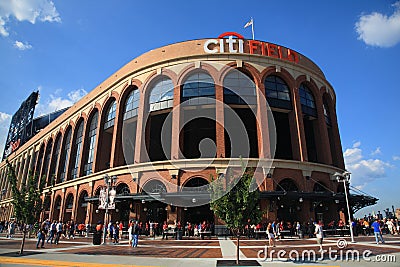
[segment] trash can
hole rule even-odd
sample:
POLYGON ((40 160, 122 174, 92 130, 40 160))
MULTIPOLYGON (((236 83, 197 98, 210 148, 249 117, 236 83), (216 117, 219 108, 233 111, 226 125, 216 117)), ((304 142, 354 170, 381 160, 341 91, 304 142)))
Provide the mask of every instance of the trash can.
POLYGON ((101 243, 102 232, 100 231, 95 231, 93 234, 93 245, 100 245, 101 243))

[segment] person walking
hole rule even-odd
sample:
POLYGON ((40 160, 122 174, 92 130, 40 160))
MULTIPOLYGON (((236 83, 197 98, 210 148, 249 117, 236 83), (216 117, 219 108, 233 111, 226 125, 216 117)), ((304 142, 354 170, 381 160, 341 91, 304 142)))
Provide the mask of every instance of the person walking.
POLYGON ((275 237, 273 228, 271 223, 268 223, 268 225, 266 231, 267 236, 269 241, 269 246, 275 247, 275 237))
POLYGON ((55 236, 56 232, 56 221, 52 221, 54 222, 50 225, 50 234, 46 242, 47 243, 49 243, 50 240, 52 245, 53 241, 53 240, 55 236))
POLYGON ((38 239, 36 245, 37 250, 39 248, 39 244, 41 241, 41 248, 44 248, 45 237, 46 233, 47 222, 46 221, 42 223, 39 230, 38 235, 38 239))
POLYGON ((59 244, 59 241, 61 236, 63 232, 63 224, 61 221, 57 223, 56 226, 56 237, 54 242, 55 244, 59 244))
POLYGON ((315 228, 314 235, 315 235, 317 240, 317 244, 318 244, 320 248, 319 252, 322 252, 323 250, 322 244, 323 242, 323 233, 322 222, 320 221, 317 223, 315 223, 315 228))
POLYGON ((385 243, 382 236, 382 229, 379 221, 377 217, 371 226, 374 230, 374 234, 376 242, 376 244, 379 244, 379 239, 383 245, 385 243))
POLYGON ((139 231, 139 226, 137 222, 138 221, 134 221, 132 228, 133 235, 132 242, 132 247, 137 247, 138 243, 139 231))
POLYGON ((8 225, 8 231, 7 238, 13 238, 14 233, 15 235, 15 230, 16 224, 15 226, 15 221, 11 221, 8 225))

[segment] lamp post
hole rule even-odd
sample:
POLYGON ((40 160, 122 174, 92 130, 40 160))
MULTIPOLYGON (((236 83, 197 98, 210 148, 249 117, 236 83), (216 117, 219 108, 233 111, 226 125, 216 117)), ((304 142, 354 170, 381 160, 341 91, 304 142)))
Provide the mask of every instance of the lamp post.
POLYGON ((348 197, 347 188, 346 184, 349 183, 351 173, 347 171, 346 171, 342 173, 337 173, 337 172, 333 175, 335 176, 337 181, 340 182, 342 181, 343 182, 345 195, 346 202, 348 214, 350 228, 351 242, 354 243, 355 243, 352 225, 352 222, 350 210, 348 197))
POLYGON ((108 224, 109 207, 110 201, 109 197, 110 195, 110 187, 116 182, 117 178, 116 176, 110 176, 106 174, 105 173, 104 180, 106 186, 105 199, 104 207, 105 205, 105 214, 103 232, 103 239, 102 244, 105 244, 106 234, 106 228, 108 224))

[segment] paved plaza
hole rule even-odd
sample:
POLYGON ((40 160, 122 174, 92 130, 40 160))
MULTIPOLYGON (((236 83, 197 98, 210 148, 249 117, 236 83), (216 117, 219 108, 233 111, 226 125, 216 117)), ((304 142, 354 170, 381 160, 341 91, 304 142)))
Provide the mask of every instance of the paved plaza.
MULTIPOLYGON (((216 266, 218 260, 227 259, 234 259, 236 254, 236 239, 214 237, 203 240, 196 238, 184 238, 184 240, 163 240, 159 238, 151 238, 141 237, 137 248, 128 247, 128 240, 123 240, 118 244, 113 244, 109 242, 105 245, 96 246, 92 244, 91 238, 78 237, 74 239, 62 239, 59 245, 46 243, 44 248, 36 249, 36 238, 27 239, 23 256, 16 255, 21 243, 21 239, 19 235, 12 239, 8 239, 0 235, 0 266, 216 266)), ((266 247, 266 240, 240 239, 240 251, 241 259, 256 260, 263 266, 376 266, 379 261, 379 266, 399 266, 400 258, 400 236, 385 235, 385 244, 376 244, 373 236, 366 236, 355 237, 356 243, 351 243, 349 237, 329 237, 324 239, 324 254, 322 258, 314 238, 305 239, 289 238, 277 242, 276 247, 266 247)))

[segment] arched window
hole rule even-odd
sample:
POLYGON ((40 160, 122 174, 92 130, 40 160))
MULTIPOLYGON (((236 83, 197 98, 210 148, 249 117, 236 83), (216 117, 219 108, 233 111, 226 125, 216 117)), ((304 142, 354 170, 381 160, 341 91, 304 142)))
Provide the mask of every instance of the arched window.
POLYGON ((287 192, 298 191, 298 188, 292 179, 288 178, 284 178, 278 185, 277 184, 276 191, 283 191, 287 192))
POLYGON ((326 186, 321 182, 315 182, 313 189, 313 192, 324 192, 328 191, 326 186))
POLYGON ((112 127, 113 125, 114 127, 114 123, 116 115, 116 102, 115 99, 112 103, 111 102, 107 111, 107 115, 106 120, 104 124, 104 129, 107 129, 112 127))
POLYGON ((331 119, 329 109, 328 103, 327 105, 325 98, 323 101, 323 103, 324 115, 326 124, 329 126, 331 126, 331 119))
POLYGON ((88 175, 92 173, 92 166, 94 158, 94 154, 96 142, 96 138, 98 119, 98 111, 96 110, 93 115, 90 121, 88 134, 87 138, 88 146, 87 156, 86 162, 84 168, 84 175, 88 175))
POLYGON ((150 112, 164 109, 169 108, 173 106, 173 95, 174 87, 172 81, 172 80, 165 76, 163 76, 150 88, 149 105, 149 110, 150 112))
POLYGON ((188 181, 186 182, 182 188, 182 191, 193 191, 204 192, 208 192, 210 188, 209 187, 209 182, 206 180, 207 179, 195 177, 197 178, 192 178, 188 181))
POLYGON ((237 104, 252 105, 256 104, 256 87, 254 81, 244 73, 238 70, 233 70, 228 73, 225 77, 223 82, 224 90, 224 102, 228 104, 237 104))
POLYGON ((272 107, 287 109, 292 109, 292 107, 289 88, 285 82, 279 77, 274 75, 271 75, 266 78, 264 83, 265 87, 267 100, 269 105, 272 107))
POLYGON ((83 119, 79 124, 77 129, 75 142, 75 146, 74 150, 75 154, 73 160, 74 165, 73 166, 71 174, 71 179, 75 179, 75 178, 79 177, 78 168, 79 168, 80 154, 83 138, 83 119))
POLYGON ((42 145, 39 152, 36 165, 35 173, 38 177, 40 174, 40 173, 42 165, 43 156, 44 152, 44 144, 42 144, 42 145))
POLYGON ((71 145, 71 128, 68 128, 68 129, 65 135, 64 146, 63 152, 62 153, 62 157, 60 161, 61 170, 60 173, 60 177, 59 182, 63 182, 65 179, 68 163, 69 156, 71 145))
POLYGON ((50 139, 47 144, 43 167, 42 170, 41 176, 46 176, 47 181, 48 181, 47 185, 49 185, 49 180, 47 176, 49 165, 50 160, 51 156, 52 145, 53 143, 52 139, 50 139))
POLYGON ((313 95, 311 91, 305 84, 301 84, 299 89, 300 99, 301 104, 302 108, 303 114, 309 115, 315 117, 317 117, 317 113, 316 109, 315 100, 313 95))
POLYGON ((181 103, 188 101, 184 104, 190 105, 194 105, 209 104, 214 103, 215 93, 215 87, 214 82, 212 78, 209 74, 202 72, 197 72, 197 73, 190 75, 185 81, 182 87, 181 99, 181 103), (201 97, 205 97, 201 99, 197 99, 201 97))
POLYGON ((65 208, 68 209, 72 209, 73 207, 73 201, 74 199, 73 194, 69 194, 66 200, 66 204, 65 208))
POLYGON ((128 120, 130 118, 137 116, 138 109, 139 105, 139 100, 140 92, 136 87, 128 96, 125 104, 124 115, 124 120, 128 120))
POLYGON ((142 192, 144 194, 158 193, 162 193, 167 192, 166 187, 161 181, 157 180, 152 180, 148 182, 144 185, 142 192))
POLYGON ((55 146, 53 152, 52 161, 50 167, 50 174, 49 172, 50 178, 49 176, 50 183, 57 182, 53 179, 55 179, 57 168, 58 170, 59 158, 61 147, 61 134, 60 134, 56 137, 55 146))
POLYGON ((116 191, 117 195, 128 195, 130 194, 130 190, 128 185, 124 183, 122 183, 117 186, 116 191))

